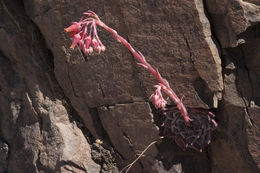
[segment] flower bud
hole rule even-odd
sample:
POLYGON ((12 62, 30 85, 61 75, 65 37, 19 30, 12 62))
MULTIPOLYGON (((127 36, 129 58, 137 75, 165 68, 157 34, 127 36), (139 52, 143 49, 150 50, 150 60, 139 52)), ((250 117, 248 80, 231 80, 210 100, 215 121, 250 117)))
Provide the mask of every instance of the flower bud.
POLYGON ((77 43, 79 44, 79 48, 82 50, 84 50, 85 47, 84 42, 82 39, 77 43))
POLYGON ((98 46, 97 48, 97 52, 100 54, 102 50, 101 46, 98 46))
POLYGON ((71 49, 75 49, 74 48, 80 40, 81 38, 80 34, 75 34, 73 38, 73 41, 71 46, 70 47, 71 49))
POLYGON ((103 44, 101 47, 101 51, 103 51, 104 52, 106 48, 103 44))
POLYGON ((97 48, 99 45, 96 39, 94 39, 96 38, 92 39, 92 46, 94 50, 98 52, 98 49, 97 48))
POLYGON ((86 47, 87 48, 89 48, 91 44, 92 40, 90 36, 87 36, 84 40, 86 47))
POLYGON ((78 22, 73 22, 72 25, 64 29, 66 32, 79 32, 81 29, 81 24, 78 22))
POLYGON ((92 54, 93 52, 93 48, 91 46, 87 49, 89 49, 89 54, 92 54))

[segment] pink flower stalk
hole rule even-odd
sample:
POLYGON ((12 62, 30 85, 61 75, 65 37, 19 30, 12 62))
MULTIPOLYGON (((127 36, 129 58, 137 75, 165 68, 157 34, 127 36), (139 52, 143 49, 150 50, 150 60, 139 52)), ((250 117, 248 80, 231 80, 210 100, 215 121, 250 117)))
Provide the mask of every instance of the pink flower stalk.
POLYGON ((212 131, 216 129, 218 125, 214 119, 214 114, 207 110, 202 109, 190 108, 187 110, 182 101, 174 92, 171 88, 167 80, 162 77, 157 69, 155 69, 148 63, 143 55, 132 47, 129 42, 119 35, 118 35, 116 31, 104 24, 94 12, 88 11, 87 13, 83 13, 83 17, 81 18, 79 22, 73 22, 71 26, 65 29, 66 32, 70 32, 70 36, 74 38, 71 47, 72 49, 78 44, 80 50, 82 50, 85 55, 91 55, 93 51, 100 53, 105 50, 105 47, 100 40, 98 36, 96 27, 99 26, 103 28, 112 34, 115 39, 127 47, 138 62, 136 63, 139 65, 150 71, 153 75, 158 81, 158 85, 155 85, 156 89, 154 93, 151 95, 150 99, 156 108, 159 109, 164 116, 162 118, 164 119, 162 124, 163 130, 163 136, 168 137, 173 137, 175 141, 182 149, 191 148, 195 149, 201 152, 204 147, 211 142, 212 131), (163 98, 162 91, 166 94, 175 102, 177 106, 167 105, 167 101, 163 98))
POLYGON ((151 99, 154 104, 156 108, 164 108, 167 102, 162 98, 161 94, 161 90, 165 92, 176 104, 181 113, 184 118, 186 123, 189 124, 190 120, 191 120, 185 107, 182 102, 170 87, 166 79, 162 78, 158 70, 153 68, 145 59, 145 57, 139 51, 137 52, 124 38, 117 34, 117 32, 103 23, 95 13, 91 11, 87 11, 89 12, 83 13, 83 16, 79 22, 75 22, 69 27, 65 29, 66 32, 70 32, 74 34, 73 42, 71 46, 72 50, 74 48, 75 44, 79 43, 79 48, 83 51, 85 55, 92 54, 93 50, 99 53, 105 50, 105 46, 101 42, 98 36, 96 26, 104 27, 103 28, 112 34, 115 39, 127 47, 139 63, 137 64, 149 70, 155 77, 158 81, 160 85, 156 85, 157 89, 151 97, 151 99), (79 40, 85 41, 83 42, 79 40), (75 32, 78 34, 73 33, 75 32))

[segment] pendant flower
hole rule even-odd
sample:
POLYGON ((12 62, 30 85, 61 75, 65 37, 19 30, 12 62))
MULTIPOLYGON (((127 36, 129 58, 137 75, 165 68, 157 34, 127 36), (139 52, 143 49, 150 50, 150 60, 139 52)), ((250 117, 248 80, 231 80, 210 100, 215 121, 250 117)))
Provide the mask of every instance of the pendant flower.
POLYGON ((81 29, 81 23, 79 22, 73 22, 72 25, 64 29, 66 32, 71 32, 76 33, 80 31, 81 29))
MULTIPOLYGON (((83 21, 83 19, 78 22, 73 22, 72 25, 67 28, 64 29, 65 31, 70 33, 70 37, 73 38, 72 44, 69 48, 74 49, 77 44, 78 44, 80 50, 82 50, 85 55, 90 55, 94 51, 98 52, 96 53, 102 53, 100 52, 105 51, 105 47, 100 40, 97 33, 96 24, 98 21, 97 19, 91 18, 88 18, 84 19, 83 21), (88 31, 89 29, 89 33, 88 31)), ((84 15, 92 15, 91 13, 87 13, 84 15)))
POLYGON ((157 88, 155 92, 150 96, 150 98, 152 102, 157 109, 164 109, 167 103, 167 102, 163 97, 161 92, 162 88, 162 86, 160 85, 155 85, 156 89, 157 88))

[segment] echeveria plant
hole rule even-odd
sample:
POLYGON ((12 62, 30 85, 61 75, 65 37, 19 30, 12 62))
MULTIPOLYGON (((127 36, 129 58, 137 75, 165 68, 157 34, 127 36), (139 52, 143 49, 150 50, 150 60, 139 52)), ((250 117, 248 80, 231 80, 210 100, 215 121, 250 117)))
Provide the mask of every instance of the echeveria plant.
POLYGON ((171 88, 167 80, 162 77, 157 69, 153 68, 146 60, 144 56, 140 52, 135 50, 130 44, 127 40, 122 37, 113 29, 109 27, 99 19, 99 18, 93 11, 90 11, 83 13, 83 17, 77 22, 73 22, 72 25, 65 29, 65 31, 70 33, 70 37, 74 38, 70 48, 73 49, 77 44, 79 48, 86 55, 91 55, 95 51, 98 53, 105 51, 105 47, 102 43, 98 36, 97 30, 97 26, 101 27, 108 31, 116 40, 126 46, 138 62, 136 63, 139 65, 150 71, 153 75, 158 81, 155 92, 151 95, 150 99, 156 108, 160 110, 160 111, 164 117, 164 121, 163 126, 164 130, 163 135, 165 137, 170 137, 174 138, 176 142, 182 149, 189 148, 193 148, 199 151, 203 151, 201 149, 211 142, 211 137, 212 131, 216 129, 217 125, 214 119, 214 114, 207 110, 201 109, 196 109, 192 108, 186 109, 182 101, 174 92, 171 88), (163 98, 162 91, 167 95, 175 102, 176 106, 167 105, 167 101, 163 98))

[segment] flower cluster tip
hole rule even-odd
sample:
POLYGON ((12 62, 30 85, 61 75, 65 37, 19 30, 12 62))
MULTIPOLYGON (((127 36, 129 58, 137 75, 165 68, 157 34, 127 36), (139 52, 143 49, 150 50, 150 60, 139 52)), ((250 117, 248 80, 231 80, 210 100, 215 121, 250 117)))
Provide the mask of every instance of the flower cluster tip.
POLYGON ((66 33, 67 32, 70 33, 70 37, 73 38, 72 45, 71 43, 70 49, 74 49, 76 45, 78 45, 85 55, 90 55, 95 51, 98 53, 105 51, 105 47, 100 40, 98 36, 97 31, 96 25, 99 20, 98 16, 93 12, 89 11, 88 13, 83 13, 84 16, 83 16, 79 22, 72 22, 72 25, 64 29, 66 33))

